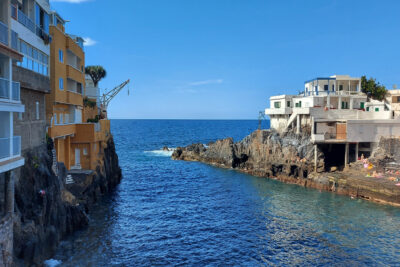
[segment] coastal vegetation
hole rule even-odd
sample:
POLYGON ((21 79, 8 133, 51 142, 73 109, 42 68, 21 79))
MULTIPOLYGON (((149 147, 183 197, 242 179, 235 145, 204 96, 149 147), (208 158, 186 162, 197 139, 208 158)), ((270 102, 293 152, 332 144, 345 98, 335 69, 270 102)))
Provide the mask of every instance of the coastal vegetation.
POLYGON ((376 82, 376 79, 371 77, 368 80, 365 75, 361 77, 361 91, 369 96, 373 99, 381 101, 384 99, 387 93, 387 90, 385 86, 380 84, 379 82, 376 82))
POLYGON ((85 73, 89 75, 93 81, 94 85, 96 88, 101 79, 105 78, 107 73, 105 69, 102 66, 98 65, 95 65, 91 66, 86 66, 85 69, 85 73))

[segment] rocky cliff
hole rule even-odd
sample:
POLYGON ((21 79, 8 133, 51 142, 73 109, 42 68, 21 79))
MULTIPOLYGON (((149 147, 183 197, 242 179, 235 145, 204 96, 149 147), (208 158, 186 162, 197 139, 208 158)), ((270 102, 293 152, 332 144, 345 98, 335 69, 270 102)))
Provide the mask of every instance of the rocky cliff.
POLYGON ((102 195, 113 189, 121 181, 121 171, 118 164, 118 157, 115 151, 113 139, 110 138, 104 151, 103 163, 96 171, 84 176, 84 183, 75 182, 72 186, 65 184, 67 172, 63 164, 58 163, 58 176, 52 171, 52 156, 53 142, 49 139, 47 145, 25 153, 25 165, 16 176, 15 185, 15 206, 14 233, 14 261, 16 265, 25 266, 41 266, 44 260, 50 258, 54 253, 59 242, 67 235, 87 225, 89 220, 87 214, 90 210, 90 206, 102 195))
MULTIPOLYGON (((206 146, 202 144, 195 144, 184 147, 179 147, 174 151, 172 158, 177 160, 198 161, 226 168, 232 168, 236 170, 258 176, 276 179, 281 181, 338 193, 396 205, 400 204, 400 187, 395 185, 393 181, 369 177, 365 177, 367 173, 360 162, 355 163, 343 171, 325 172, 324 152, 314 148, 308 134, 297 135, 291 132, 280 135, 276 132, 271 130, 257 130, 239 142, 235 143, 229 138, 211 143, 206 146), (315 155, 317 165, 315 166, 315 155)), ((390 145, 391 141, 382 141, 375 155, 388 155, 388 149, 396 150, 394 145, 390 145)), ((384 164, 382 159, 375 157, 370 158, 381 170, 384 164)), ((399 155, 395 154, 391 160, 399 155)))

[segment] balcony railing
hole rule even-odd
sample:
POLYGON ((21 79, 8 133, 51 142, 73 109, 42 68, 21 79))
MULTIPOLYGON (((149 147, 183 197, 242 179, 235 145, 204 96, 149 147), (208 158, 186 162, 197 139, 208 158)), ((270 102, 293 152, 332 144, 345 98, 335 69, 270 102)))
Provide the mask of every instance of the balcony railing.
POLYGON ((12 82, 11 87, 12 85, 11 92, 11 96, 10 93, 10 81, 6 79, 2 78, 0 78, 0 98, 2 99, 6 99, 16 101, 20 101, 20 83, 16 82, 12 82))
POLYGON ((18 34, 16 32, 12 31, 11 32, 11 48, 17 51, 19 51, 18 44, 18 34))
POLYGON ((309 91, 302 93, 305 96, 326 96, 330 95, 335 96, 348 96, 352 95, 357 96, 364 96, 365 94, 361 92, 357 91, 318 91, 318 93, 315 91, 309 91))
POLYGON ((8 46, 8 29, 7 25, 3 24, 5 23, 0 22, 0 42, 5 45, 8 46))
POLYGON ((37 25, 24 13, 20 10, 18 8, 17 12, 15 11, 16 7, 12 5, 11 8, 12 17, 22 24, 23 25, 28 29, 39 37, 43 39, 46 44, 50 43, 51 42, 51 38, 47 32, 42 28, 38 25, 37 25), (15 13, 17 13, 17 17, 15 17, 15 13))
POLYGON ((0 160, 16 157, 21 155, 21 137, 19 136, 15 136, 11 138, 0 138, 0 160))
POLYGON ((20 10, 18 10, 18 22, 19 22, 27 28, 34 33, 36 29, 35 24, 31 19, 20 10))

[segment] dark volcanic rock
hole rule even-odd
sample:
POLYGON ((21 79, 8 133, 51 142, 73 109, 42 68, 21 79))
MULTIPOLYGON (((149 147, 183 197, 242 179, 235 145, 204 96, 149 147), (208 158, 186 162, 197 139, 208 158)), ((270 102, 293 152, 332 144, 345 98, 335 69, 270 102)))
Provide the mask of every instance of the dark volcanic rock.
MULTIPOLYGON (((298 135, 291 132, 280 135, 276 131, 266 130, 257 130, 239 142, 235 143, 229 138, 212 143, 206 148, 200 144, 191 145, 183 148, 179 148, 173 153, 172 158, 177 160, 198 161, 226 168, 231 168, 254 175, 276 179, 286 183, 290 183, 352 196, 395 205, 400 205, 400 186, 395 186, 395 182, 385 179, 378 179, 371 177, 366 177, 367 172, 364 168, 361 161, 350 164, 350 168, 341 171, 325 173, 324 154, 317 149, 317 167, 314 163, 314 146, 311 142, 309 135, 305 134, 298 135)), ((370 160, 376 166, 378 171, 381 171, 387 162, 400 162, 400 139, 382 139, 370 160)))
MULTIPOLYGON (((297 177, 308 173, 314 170, 314 149, 309 140, 309 136, 303 135, 288 134, 282 137, 274 131, 267 131, 263 130, 254 132, 239 142, 234 143, 232 138, 223 139, 210 144, 207 149, 201 144, 196 144, 183 148, 179 148, 173 153, 172 158, 182 160, 199 161, 219 165, 222 167, 235 168, 249 172, 253 171, 264 176, 274 176, 283 173, 297 177)), ((318 168, 323 170, 324 166, 322 158, 323 154, 319 151, 318 158, 318 168)))
POLYGON ((100 196, 112 190, 121 180, 121 170, 118 163, 118 159, 112 137, 107 141, 107 147, 104 151, 104 165, 91 175, 85 178, 89 182, 81 184, 81 189, 73 194, 64 183, 67 172, 62 162, 58 164, 59 173, 57 177, 52 170, 52 161, 51 150, 53 145, 50 139, 48 143, 48 147, 44 146, 25 153, 25 164, 20 171, 20 175, 16 174, 15 189, 15 203, 16 215, 14 221, 14 256, 16 265, 25 266, 41 266, 44 260, 50 258, 54 253, 59 242, 69 234, 88 225, 88 218, 87 213, 90 209, 90 204, 94 203, 100 196), (46 194, 38 194, 42 189, 46 194))

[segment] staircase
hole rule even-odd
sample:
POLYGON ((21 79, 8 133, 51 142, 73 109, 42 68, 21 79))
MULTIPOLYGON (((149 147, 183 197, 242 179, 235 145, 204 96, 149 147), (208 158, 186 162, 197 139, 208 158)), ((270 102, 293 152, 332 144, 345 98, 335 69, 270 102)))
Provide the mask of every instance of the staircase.
POLYGON ((71 175, 69 173, 66 178, 65 184, 71 184, 75 183, 71 175))
POLYGON ((289 128, 289 126, 294 122, 292 121, 296 120, 298 114, 296 113, 298 112, 293 112, 290 117, 286 127, 284 131, 285 132, 287 132, 289 128))
POLYGON ((57 161, 56 150, 54 149, 52 149, 52 169, 56 176, 58 176, 58 170, 57 161))

